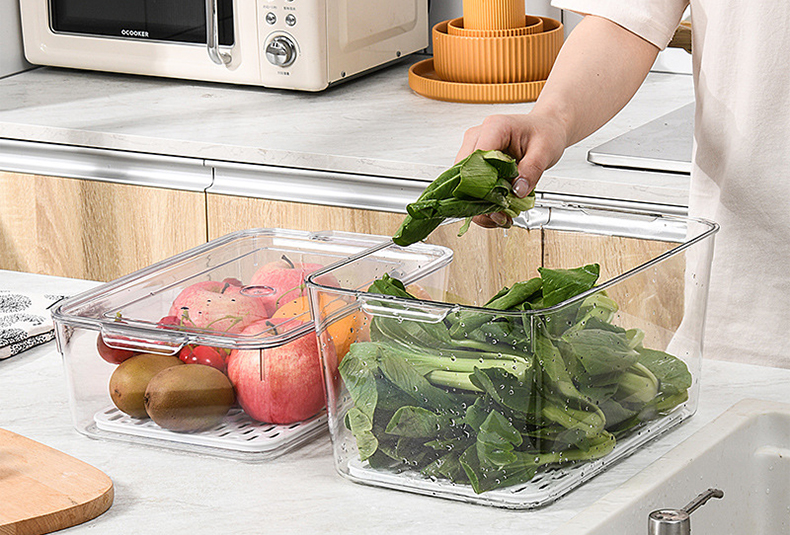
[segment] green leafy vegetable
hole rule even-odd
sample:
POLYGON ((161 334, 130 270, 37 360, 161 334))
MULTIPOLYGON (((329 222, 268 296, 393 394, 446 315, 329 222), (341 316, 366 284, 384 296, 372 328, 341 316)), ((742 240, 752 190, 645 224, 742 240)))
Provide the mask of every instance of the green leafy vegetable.
POLYGON ((397 245, 406 246, 424 239, 447 218, 467 218, 458 235, 467 231, 471 217, 501 211, 513 217, 534 206, 534 192, 524 198, 517 197, 512 191, 512 180, 518 176, 517 162, 500 151, 476 151, 436 178, 423 192, 417 200, 407 206, 407 216, 392 239, 397 245))
POLYGON ((543 281, 542 288, 542 308, 549 308, 592 288, 600 275, 600 268, 597 263, 573 269, 550 269, 542 267, 538 269, 543 281))
MULTIPOLYGON (((684 363, 672 355, 642 346, 644 333, 638 329, 626 330, 612 323, 619 307, 603 290, 594 291, 600 270, 596 263, 573 269, 539 269, 540 276, 502 289, 479 310, 464 309, 447 315, 440 323, 408 321, 397 314, 376 316, 370 324, 370 342, 356 342, 338 366, 351 401, 343 421, 355 438, 360 459, 376 470, 419 470, 423 475, 469 485, 478 493, 529 482, 543 466, 594 460, 612 452, 617 440, 645 422, 667 413, 687 399, 692 378, 684 363), (586 298, 557 306, 582 293, 587 293, 586 298)), ((379 302, 397 312, 411 296, 400 281, 386 275, 372 284, 369 292, 401 298, 379 302)), ((435 188, 456 188, 465 196, 478 195, 478 184, 492 198, 499 182, 475 179, 465 184, 463 173, 435 188)), ((479 161, 467 172, 474 177, 480 167, 479 161)), ((506 159, 495 165, 507 166, 506 159)))

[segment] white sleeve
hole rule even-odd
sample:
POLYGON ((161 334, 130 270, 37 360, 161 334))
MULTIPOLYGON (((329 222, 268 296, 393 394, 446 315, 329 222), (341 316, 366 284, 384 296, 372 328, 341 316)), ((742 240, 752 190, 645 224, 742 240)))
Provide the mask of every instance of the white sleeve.
POLYGON ((645 39, 663 50, 670 41, 690 0, 552 0, 551 4, 555 7, 580 13, 594 15, 608 19, 645 39))

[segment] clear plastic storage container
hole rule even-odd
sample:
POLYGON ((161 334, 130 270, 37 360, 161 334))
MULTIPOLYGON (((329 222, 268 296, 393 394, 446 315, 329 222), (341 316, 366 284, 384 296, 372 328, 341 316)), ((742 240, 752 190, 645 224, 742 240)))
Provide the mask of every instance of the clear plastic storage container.
MULTIPOLYGON (((313 233, 276 229, 254 229, 233 233, 62 302, 53 311, 59 352, 63 355, 74 424, 79 431, 91 437, 122 440, 253 461, 275 457, 326 430, 325 395, 317 340, 304 281, 306 274, 367 250, 388 238, 358 234, 326 232, 313 233)), ((332 340, 325 338, 324 355, 332 354, 354 340, 361 327, 352 316, 332 340)), ((425 246, 414 253, 425 266, 445 263, 450 252, 442 248, 425 246)), ((398 266, 401 251, 381 258, 398 266)), ((318 279, 331 284, 335 279, 330 275, 318 279)))
POLYGON ((697 402, 708 279, 716 224, 704 220, 543 200, 516 220, 512 228, 491 230, 474 225, 460 238, 461 220, 443 224, 425 241, 453 250, 452 262, 432 264, 434 271, 415 269, 422 262, 417 245, 402 248, 390 243, 309 276, 308 282, 318 334, 324 339, 347 317, 362 317, 363 330, 344 356, 322 351, 326 381, 329 425, 338 472, 355 482, 505 508, 526 509, 547 505, 694 413, 697 402), (321 304, 337 300, 349 303, 344 310, 326 315, 321 304), (395 266, 388 260, 396 255, 404 260, 395 266))

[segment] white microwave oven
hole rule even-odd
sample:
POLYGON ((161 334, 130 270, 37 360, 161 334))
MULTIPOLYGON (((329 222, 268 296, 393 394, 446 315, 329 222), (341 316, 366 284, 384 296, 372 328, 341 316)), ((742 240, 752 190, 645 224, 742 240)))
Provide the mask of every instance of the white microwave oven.
POLYGON ((318 91, 427 47, 429 40, 427 0, 20 0, 21 20, 25 55, 32 64, 261 86, 271 88, 318 91))

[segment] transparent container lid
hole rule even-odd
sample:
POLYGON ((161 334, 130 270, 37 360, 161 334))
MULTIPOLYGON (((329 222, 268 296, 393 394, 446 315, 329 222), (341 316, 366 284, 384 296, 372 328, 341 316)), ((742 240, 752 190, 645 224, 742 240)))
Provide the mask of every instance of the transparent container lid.
MULTIPOLYGON (((317 267, 330 266, 390 241, 388 237, 330 231, 310 232, 279 229, 251 229, 232 233, 61 302, 53 311, 55 321, 99 331, 107 345, 160 353, 175 353, 186 344, 203 345, 233 349, 254 349, 279 346, 315 329, 308 311, 271 328, 261 324, 260 331, 247 330, 243 333, 197 325, 173 325, 162 321, 170 312, 175 299, 186 287, 209 281, 216 282, 219 289, 231 287, 242 296, 264 297, 275 291, 264 284, 248 284, 252 275, 265 264, 285 259, 289 262, 317 267)), ((452 255, 449 249, 424 245, 414 250, 419 256, 420 269, 431 270, 449 261, 452 255)), ((395 268, 399 263, 399 255, 397 251, 383 260, 395 268)))

